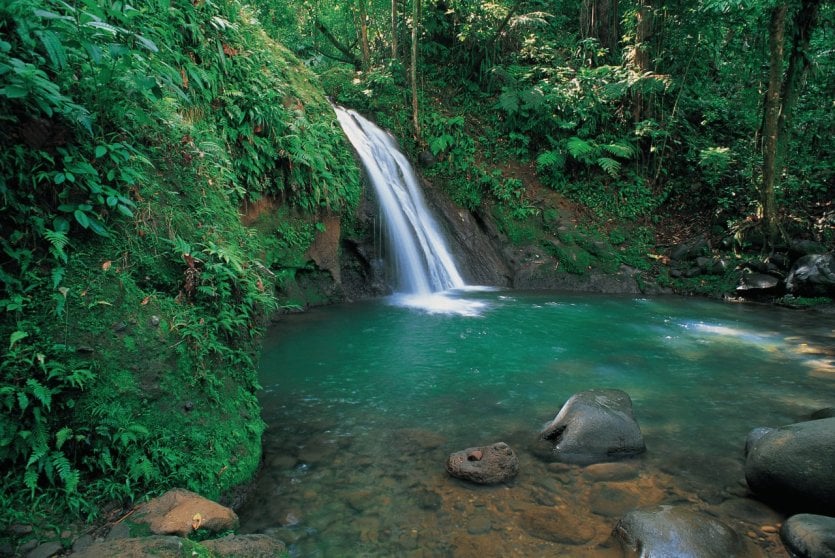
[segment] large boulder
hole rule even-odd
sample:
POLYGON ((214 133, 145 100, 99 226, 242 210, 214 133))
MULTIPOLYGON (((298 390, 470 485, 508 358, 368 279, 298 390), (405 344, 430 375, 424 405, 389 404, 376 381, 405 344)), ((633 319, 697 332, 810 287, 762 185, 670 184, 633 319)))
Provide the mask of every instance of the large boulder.
POLYGON ((792 267, 786 280, 786 288, 791 294, 812 296, 821 295, 835 295, 835 254, 831 253, 823 254, 809 254, 798 259, 792 267))
POLYGON ((553 420, 544 427, 539 437, 554 444, 553 452, 560 461, 585 464, 610 461, 639 454, 645 451, 646 447, 638 424, 633 415, 632 402, 628 394, 620 390, 608 389, 594 389, 577 393, 568 400, 553 420))
POLYGON ((808 512, 818 512, 835 515, 835 417, 793 424, 770 430, 756 429, 749 435, 745 466, 745 476, 750 488, 762 498, 776 503, 788 510, 808 512))
POLYGON ((811 514, 799 514, 789 518, 783 525, 780 531, 781 539, 791 555, 800 558, 835 558, 835 517, 830 517, 811 514))
POLYGON ((682 507, 663 505, 652 508, 635 510, 628 513, 616 524, 613 534, 628 555, 636 554, 643 558, 660 558, 665 557, 688 558, 750 558, 762 556, 762 552, 749 541, 723 522, 713 517, 682 507))
POLYGON ((195 493, 182 489, 172 489, 164 494, 141 505, 135 513, 132 519, 137 523, 147 524, 152 533, 159 535, 172 535, 186 536, 193 531, 201 528, 213 532, 219 532, 236 529, 238 525, 238 518, 234 511, 195 493))
POLYGON ((450 475, 479 484, 492 484, 504 482, 516 476, 519 468, 518 458, 512 448, 504 442, 498 442, 487 446, 470 448, 451 454, 446 461, 446 469, 450 475))

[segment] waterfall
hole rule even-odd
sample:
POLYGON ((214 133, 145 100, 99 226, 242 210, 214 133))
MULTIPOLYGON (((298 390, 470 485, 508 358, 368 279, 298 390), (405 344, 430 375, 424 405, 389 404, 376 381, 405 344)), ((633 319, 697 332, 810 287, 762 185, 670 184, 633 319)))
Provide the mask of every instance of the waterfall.
POLYGON ((340 124, 348 138, 358 153, 378 198, 397 278, 396 292, 414 295, 427 295, 451 289, 460 289, 466 286, 449 251, 436 221, 426 206, 418 180, 412 167, 390 135, 354 111, 334 106, 340 124))

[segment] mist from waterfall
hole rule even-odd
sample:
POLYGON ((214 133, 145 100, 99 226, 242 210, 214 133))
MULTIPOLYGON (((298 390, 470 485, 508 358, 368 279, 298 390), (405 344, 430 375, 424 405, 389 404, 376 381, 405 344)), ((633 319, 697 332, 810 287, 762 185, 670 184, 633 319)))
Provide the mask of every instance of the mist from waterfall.
POLYGON ((389 245, 396 279, 394 287, 397 297, 404 305, 424 308, 431 311, 462 313, 459 307, 465 302, 471 308, 477 301, 461 301, 445 296, 449 290, 466 290, 467 286, 460 273, 443 237, 440 227, 426 205, 418 179, 411 165, 399 148, 391 135, 354 111, 335 106, 338 121, 358 154, 377 195, 385 228, 385 238, 389 245))

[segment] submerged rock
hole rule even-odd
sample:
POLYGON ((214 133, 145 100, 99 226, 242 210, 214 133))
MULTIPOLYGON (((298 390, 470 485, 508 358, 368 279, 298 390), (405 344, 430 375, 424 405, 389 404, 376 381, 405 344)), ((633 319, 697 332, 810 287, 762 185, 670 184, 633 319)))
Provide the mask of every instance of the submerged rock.
POLYGON ((508 481, 517 475, 519 466, 518 459, 512 448, 504 442, 500 442, 487 446, 470 448, 451 454, 446 460, 446 469, 450 475, 479 484, 493 484, 508 481))
POLYGON ((616 525, 613 534, 627 553, 638 553, 641 557, 650 558, 672 557, 681 558, 751 558, 763 556, 760 550, 726 524, 717 519, 686 508, 663 505, 652 508, 629 511, 616 525))
POLYGON ((620 390, 608 389, 596 389, 577 393, 568 400, 554 419, 544 427, 540 434, 540 438, 554 443, 553 453, 562 461, 587 464, 610 461, 643 453, 646 449, 641 432, 632 410, 632 402, 628 394, 620 390))
POLYGON ((788 519, 783 525, 780 531, 782 541, 792 555, 801 558, 835 558, 835 517, 810 514, 798 514, 788 519))
POLYGON ((756 429, 749 439, 745 467, 745 477, 750 488, 761 498, 774 502, 789 510, 835 514, 835 417, 794 424, 771 430, 756 429))

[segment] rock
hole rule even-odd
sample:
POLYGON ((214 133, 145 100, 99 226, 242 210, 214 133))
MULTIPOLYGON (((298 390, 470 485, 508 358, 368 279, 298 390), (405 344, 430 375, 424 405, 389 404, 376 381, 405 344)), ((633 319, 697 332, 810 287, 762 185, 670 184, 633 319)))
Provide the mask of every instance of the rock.
POLYGON ((174 534, 184 536, 199 528, 207 529, 212 532, 217 532, 235 529, 238 525, 238 516, 230 509, 222 506, 195 493, 182 489, 172 489, 161 496, 141 505, 134 515, 134 522, 148 524, 152 533, 160 535, 174 534))
POLYGON ((784 523, 780 531, 780 537, 792 556, 799 558, 835 558, 835 517, 810 514, 799 514, 791 517, 784 523))
POLYGON ((218 539, 204 541, 200 544, 220 557, 272 558, 284 555, 287 550, 286 546, 282 541, 263 534, 252 534, 250 535, 231 535, 218 539))
POLYGON ((492 530, 492 525, 490 515, 485 512, 475 514, 467 521, 467 530, 470 535, 480 535, 488 533, 492 530))
POLYGON ((39 544, 34 550, 26 554, 26 558, 49 558, 57 555, 63 551, 63 547, 60 542, 54 541, 39 544))
POLYGON ((817 420, 827 418, 835 417, 835 407, 829 407, 814 411, 810 416, 810 420, 817 420))
POLYGON ((816 296, 821 295, 835 295, 835 254, 831 253, 824 254, 812 254, 801 257, 793 265, 786 280, 786 288, 788 292, 798 295, 816 296))
POLYGON ((613 534, 627 553, 639 553, 641 557, 652 558, 658 557, 695 558, 750 558, 763 556, 760 550, 726 524, 710 516, 693 511, 687 508, 664 505, 652 508, 635 510, 628 513, 616 524, 613 534))
POLYGON ((540 438, 552 442, 554 446, 554 453, 560 461, 586 464, 610 461, 643 453, 646 448, 639 426, 633 415, 631 398, 624 391, 609 389, 596 389, 577 393, 568 400, 554 419, 544 427, 540 434, 540 438))
POLYGON ((797 240, 792 240, 789 247, 791 253, 797 257, 816 254, 825 253, 827 248, 821 243, 807 239, 799 239, 797 240))
POLYGON ((700 236, 686 242, 673 246, 670 252, 670 258, 674 260, 688 260, 704 254, 708 252, 709 248, 708 242, 704 236, 700 236))
POLYGON ((79 551, 72 554, 72 558, 98 558, 109 557, 130 558, 144 558, 150 556, 158 558, 180 558, 185 552, 184 540, 176 536, 152 536, 139 538, 121 539, 110 541, 102 541, 96 542, 79 551))
POLYGON ((817 420, 804 422, 773 429, 761 435, 750 444, 745 463, 745 475, 748 485, 759 497, 776 503, 788 510, 835 514, 835 418, 824 418, 817 420))
POLYGON ((744 291, 769 291, 776 290, 780 283, 780 279, 772 275, 762 273, 752 272, 742 274, 739 283, 736 288, 737 292, 744 291))
POLYGON ((499 442, 488 446, 471 448, 451 454, 446 460, 446 469, 450 475, 479 484, 492 484, 504 482, 516 476, 519 468, 518 458, 512 448, 504 442, 499 442))
POLYGON ((519 519, 522 527, 530 536, 560 544, 575 545, 583 545, 592 540, 597 534, 594 523, 581 515, 560 507, 548 506, 525 506, 519 512, 519 519))

